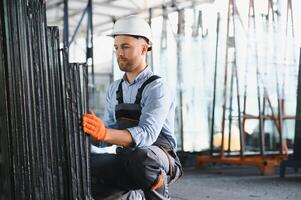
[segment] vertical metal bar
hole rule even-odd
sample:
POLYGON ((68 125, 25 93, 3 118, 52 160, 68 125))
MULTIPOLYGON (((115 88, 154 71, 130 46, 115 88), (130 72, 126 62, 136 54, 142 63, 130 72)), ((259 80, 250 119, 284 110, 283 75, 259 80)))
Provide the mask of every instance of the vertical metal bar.
POLYGON ((34 9, 32 4, 35 2, 30 2, 28 8, 29 6, 29 13, 31 17, 31 18, 27 19, 29 20, 29 24, 28 31, 31 37, 29 37, 29 41, 28 41, 30 45, 29 52, 29 58, 32 68, 31 68, 29 73, 30 77, 31 95, 32 108, 32 117, 33 115, 32 121, 33 135, 31 136, 32 138, 32 147, 31 151, 33 154, 32 160, 35 161, 39 160, 40 162, 37 162, 33 163, 33 167, 34 166, 36 170, 34 171, 35 181, 34 188, 35 186, 34 197, 37 198, 42 198, 42 192, 43 191, 39 190, 39 185, 44 185, 40 183, 41 177, 40 178, 41 167, 41 161, 38 153, 39 150, 38 135, 40 131, 37 128, 37 112, 36 110, 38 101, 36 99, 37 95, 36 84, 35 73, 36 69, 36 55, 37 57, 36 48, 37 48, 35 43, 36 33, 34 32, 33 25, 36 23, 34 18, 33 17, 33 13, 35 9, 34 9))
POLYGON ((177 69, 178 89, 178 96, 179 108, 178 113, 180 126, 179 131, 180 131, 181 143, 181 150, 184 151, 184 137, 183 118, 183 93, 182 84, 183 86, 182 71, 183 64, 182 55, 182 42, 185 32, 184 34, 185 26, 185 19, 184 21, 185 14, 184 16, 185 10, 183 9, 178 11, 178 28, 177 47, 177 69))
POLYGON ((214 75, 213 92, 212 110, 212 115, 211 130, 210 147, 210 155, 213 155, 213 146, 214 134, 215 116, 216 97, 216 93, 217 75, 217 71, 218 61, 217 63, 218 58, 218 54, 219 38, 219 30, 220 18, 220 14, 218 11, 217 16, 216 33, 216 38, 215 55, 215 60, 214 75))
MULTIPOLYGON (((260 139, 262 155, 266 154, 265 139, 265 124, 266 118, 263 118, 262 123, 262 133, 264 133, 260 135, 261 138, 260 139)), ((267 99, 266 101, 267 97, 265 91, 263 95, 262 109, 261 113, 263 113, 260 115, 265 116, 266 110, 266 103, 267 99)))
POLYGON ((75 156, 76 176, 77 186, 77 198, 80 198, 82 195, 81 178, 81 174, 80 167, 81 169, 80 160, 80 152, 79 129, 79 125, 77 105, 77 95, 76 82, 77 82, 76 78, 76 74, 78 71, 78 64, 76 63, 70 63, 70 67, 71 73, 70 75, 71 79, 71 93, 72 97, 70 114, 72 115, 72 119, 73 133, 74 142, 75 156))
POLYGON ((72 94, 72 70, 69 64, 67 66, 63 66, 66 68, 65 81, 66 79, 66 89, 67 103, 68 127, 67 131, 68 137, 68 141, 70 146, 70 150, 69 152, 70 156, 71 168, 71 179, 72 193, 72 197, 76 199, 78 194, 77 184, 77 180, 76 161, 76 151, 75 147, 74 128, 73 124, 72 105, 72 99, 73 101, 72 94))
MULTIPOLYGON (((80 122, 79 131, 80 131, 82 160, 81 161, 83 178, 82 176, 83 182, 84 199, 91 199, 90 192, 90 170, 89 165, 90 161, 89 157, 90 151, 89 137, 84 133, 82 127, 80 122)), ((88 85, 88 66, 85 64, 81 64, 78 72, 79 94, 78 99, 80 103, 78 105, 79 113, 78 118, 81 123, 81 117, 84 113, 88 112, 88 94, 86 88, 88 85)))
MULTIPOLYGON (((255 7, 254 2, 255 1, 251 0, 249 1, 253 3, 248 6, 252 7, 253 12, 252 10, 253 15, 250 15, 250 12, 249 15, 249 16, 253 17, 253 23, 252 21, 253 26, 254 36, 255 37, 254 42, 255 59, 256 63, 256 80, 257 98, 258 109, 259 123, 259 135, 260 155, 264 155, 265 150, 264 145, 264 130, 263 123, 264 125, 263 119, 262 106, 261 102, 262 98, 261 96, 260 79, 260 74, 258 52, 257 40, 256 31, 256 21, 254 7, 255 7)), ((249 20, 249 27, 250 29, 250 24, 251 22, 249 20)))
MULTIPOLYGON (((10 93, 10 99, 13 103, 10 112, 13 114, 9 117, 12 121, 12 131, 18 133, 18 137, 13 137, 13 150, 15 154, 14 165, 15 169, 14 173, 15 185, 14 191, 16 194, 18 187, 19 192, 16 196, 16 198, 25 199, 25 195, 24 172, 24 164, 23 159, 21 156, 23 153, 23 147, 22 143, 23 138, 22 125, 22 121, 20 110, 22 109, 20 103, 21 105, 20 99, 21 95, 20 80, 21 82, 20 75, 20 55, 19 50, 17 45, 16 51, 12 53, 12 49, 10 48, 11 53, 10 62, 12 68, 11 73, 11 83, 10 81, 11 88, 9 89, 10 93)), ((12 2, 9 6, 10 11, 11 15, 9 21, 10 19, 10 27, 18 25, 17 18, 17 6, 18 6, 17 2, 12 2)), ((19 39, 17 30, 12 29, 10 33, 12 43, 10 45, 14 44, 14 42, 19 45, 19 39)))
MULTIPOLYGON (((20 64, 23 62, 22 57, 21 51, 22 39, 23 35, 21 35, 24 29, 21 25, 19 31, 14 32, 14 36, 16 36, 15 40, 18 45, 15 48, 15 52, 14 59, 15 57, 14 66, 15 73, 14 75, 16 78, 16 91, 15 95, 16 103, 15 117, 16 117, 18 135, 17 142, 19 146, 19 152, 18 152, 20 157, 18 158, 20 166, 20 175, 21 181, 20 179, 21 189, 21 198, 26 199, 28 190, 26 182, 30 182, 28 180, 26 162, 25 162, 27 154, 26 155, 25 142, 26 138, 25 133, 24 110, 22 99, 24 94, 23 85, 22 65, 20 64)), ((19 18, 19 12, 21 7, 20 2, 15 2, 14 12, 16 13, 14 21, 18 24, 19 23, 23 23, 23 17, 19 18)))
MULTIPOLYGON (((282 128, 283 120, 283 115, 282 102, 284 97, 282 97, 280 93, 280 89, 281 89, 279 85, 279 77, 278 70, 276 70, 277 75, 276 73, 277 89, 277 97, 278 111, 278 115, 277 119, 279 127, 278 129, 279 135, 279 153, 282 154, 283 154, 283 149, 284 145, 283 138, 283 126, 282 128)), ((277 69, 280 66, 276 66, 277 69)))
POLYGON ((83 102, 81 100, 81 95, 80 76, 80 72, 81 64, 78 64, 74 63, 70 65, 72 71, 72 75, 71 80, 73 84, 71 87, 72 93, 72 99, 73 124, 75 128, 74 131, 74 136, 75 150, 76 168, 77 184, 77 188, 78 192, 77 197, 81 199, 85 198, 89 198, 88 188, 86 188, 87 184, 88 184, 87 179, 88 174, 86 170, 87 169, 86 156, 85 152, 89 153, 89 149, 85 148, 84 142, 84 138, 88 138, 87 137, 80 129, 80 123, 83 109, 81 107, 83 102))
POLYGON ((301 161, 301 49, 300 47, 299 62, 299 67, 298 80, 297 99, 296 118, 295 127, 294 146, 294 151, 293 156, 295 160, 301 161))
MULTIPOLYGON (((237 60, 236 41, 233 43, 235 44, 234 59, 234 75, 236 80, 236 84, 237 98, 238 119, 238 125, 240 136, 240 156, 242 157, 244 156, 245 146, 245 137, 243 134, 241 120, 241 114, 240 97, 239 80, 238 71, 237 60)), ((233 9, 233 25, 234 41, 235 39, 236 30, 235 25, 236 27, 235 20, 236 12, 237 10, 236 4, 236 0, 233 0, 233 8, 236 8, 236 9, 233 9)))
POLYGON ((40 131, 39 136, 41 144, 40 154, 42 162, 42 167, 41 171, 42 177, 42 181, 44 185, 43 192, 43 198, 50 199, 51 195, 50 196, 51 190, 51 181, 49 180, 51 176, 50 171, 45 169, 48 169, 48 160, 51 159, 49 148, 47 140, 47 130, 49 126, 46 114, 47 114, 47 109, 46 102, 47 96, 45 88, 47 84, 47 81, 45 77, 45 71, 47 67, 46 38, 46 24, 43 17, 43 10, 41 4, 37 3, 33 5, 36 7, 36 11, 34 14, 35 22, 34 26, 34 30, 36 34, 37 53, 37 72, 36 74, 38 78, 38 105, 39 103, 38 110, 38 118, 39 126, 38 130, 40 131))
MULTIPOLYGON (((114 66, 115 62, 115 59, 114 59, 116 55, 115 53, 115 49, 113 47, 112 49, 112 53, 111 68, 112 80, 114 80, 115 74, 114 66)), ((114 24, 116 20, 114 19, 116 18, 112 17, 112 23, 114 24)))
POLYGON ((229 113, 228 117, 229 121, 228 140, 228 153, 230 154, 231 139, 232 127, 232 121, 233 117, 232 113, 233 109, 233 90, 235 74, 235 68, 234 63, 231 67, 231 74, 230 83, 230 87, 229 98, 230 96, 229 105, 229 113))
MULTIPOLYGON (((147 56, 147 64, 152 68, 150 69, 154 70, 154 66, 152 65, 154 65, 153 58, 153 51, 150 51, 147 56)), ((152 8, 149 8, 149 15, 148 22, 151 27, 152 24, 152 17, 153 13, 152 8)))
MULTIPOLYGON (((28 84, 27 88, 29 92, 28 106, 30 109, 29 113, 30 125, 30 145, 31 159, 30 157, 31 163, 31 170, 33 185, 33 195, 32 193, 33 198, 43 198, 40 190, 39 191, 40 182, 39 184, 40 178, 40 170, 41 162, 38 162, 39 159, 38 154, 38 144, 37 135, 39 132, 37 129, 37 119, 36 108, 37 104, 36 99, 36 94, 34 73, 35 69, 34 54, 35 56, 34 49, 35 44, 34 39, 33 23, 35 23, 33 17, 28 17, 27 26, 28 24, 27 32, 28 36, 29 34, 28 41, 28 58, 29 62, 28 75, 28 84)), ((33 14, 32 2, 29 2, 28 11, 30 16, 34 15, 33 14)))
POLYGON ((243 97, 243 104, 242 119, 242 131, 244 136, 246 135, 245 126, 246 122, 246 118, 247 114, 246 113, 246 109, 247 97, 245 94, 243 97))
POLYGON ((255 20, 254 2, 253 0, 249 0, 248 19, 247 39, 248 37, 247 44, 247 50, 246 57, 245 59, 247 63, 245 67, 244 76, 244 93, 243 100, 242 123, 242 127, 243 135, 246 135, 245 126, 247 118, 247 114, 246 111, 247 107, 247 103, 248 97, 247 99, 248 91, 248 79, 249 75, 248 71, 249 65, 249 57, 250 53, 249 50, 252 49, 250 45, 250 38, 253 36, 250 36, 250 24, 251 18, 254 18, 255 20))
POLYGON ((43 131, 44 135, 44 142, 45 146, 44 146, 46 157, 46 177, 47 188, 46 195, 46 199, 51 199, 57 196, 56 192, 56 188, 57 184, 55 182, 55 174, 57 173, 55 165, 57 165, 56 160, 54 156, 54 142, 56 141, 55 137, 53 124, 52 115, 53 110, 51 104, 51 99, 56 97, 52 96, 51 95, 50 67, 49 64, 48 48, 46 19, 45 8, 46 10, 46 6, 43 2, 39 6, 39 18, 41 22, 40 25, 39 31, 41 35, 42 40, 41 41, 41 53, 43 86, 43 95, 44 99, 43 104, 44 115, 43 113, 45 127, 43 131))
MULTIPOLYGON (((288 155, 288 149, 286 141, 283 136, 283 130, 282 126, 283 122, 283 118, 285 115, 284 104, 285 106, 285 92, 286 82, 286 78, 284 78, 282 82, 281 91, 281 99, 279 102, 278 115, 281 129, 280 142, 281 143, 280 145, 283 151, 284 150, 286 155, 287 153, 288 155)), ((291 32, 293 39, 294 37, 294 24, 293 17, 292 2, 291 0, 287 0, 286 19, 286 32, 285 37, 287 41, 288 37, 288 29, 289 19, 289 15, 290 13, 291 25, 291 32)), ((288 43, 286 40, 284 50, 284 60, 285 60, 289 59, 287 57, 287 49, 288 43)), ((293 53, 293 59, 295 63, 296 58, 295 57, 295 53, 293 53)), ((289 67, 286 61, 286 65, 285 68, 289 67)), ((284 74, 283 76, 286 76, 286 70, 284 74)), ((295 51, 294 46, 293 48, 293 52, 295 51)))
POLYGON ((57 147, 55 145, 57 142, 56 134, 58 130, 57 129, 57 125, 55 121, 56 113, 56 108, 54 103, 55 91, 53 90, 54 86, 53 78, 53 68, 54 68, 53 64, 52 37, 52 33, 50 28, 47 28, 47 49, 48 67, 46 77, 48 84, 46 84, 47 91, 48 95, 47 102, 46 107, 47 105, 47 116, 49 123, 49 129, 47 137, 48 135, 47 141, 48 139, 48 147, 50 150, 50 156, 52 161, 47 165, 52 168, 51 169, 51 176, 52 194, 53 198, 58 198, 57 185, 58 185, 57 180, 57 174, 58 156, 56 155, 56 151, 57 147), (53 141, 54 145, 52 145, 53 141))
POLYGON ((61 150, 66 152, 66 161, 65 165, 66 169, 65 173, 67 174, 66 180, 68 187, 68 192, 66 192, 67 199, 72 199, 73 197, 73 168, 73 164, 72 160, 73 158, 71 155, 72 150, 69 137, 69 122, 68 107, 68 103, 70 96, 67 92, 67 87, 69 87, 69 78, 67 69, 68 65, 68 50, 67 48, 63 48, 61 52, 62 52, 62 64, 60 67, 60 79, 62 83, 61 87, 59 87, 61 91, 62 101, 61 103, 62 107, 62 120, 64 123, 63 128, 64 126, 64 135, 62 143, 63 147, 65 147, 65 148, 61 150))
MULTIPOLYGON (((83 65, 82 84, 82 100, 83 104, 82 105, 82 109, 83 113, 87 113, 89 110, 89 100, 88 85, 89 81, 88 72, 88 67, 86 64, 84 67, 83 65)), ((88 136, 85 136, 85 141, 84 141, 86 157, 86 165, 87 183, 87 195, 88 199, 92 199, 91 194, 91 185, 90 166, 90 149, 91 145, 90 144, 90 140, 88 136)), ((83 134, 83 129, 82 132, 83 134)))
POLYGON ((87 61, 88 66, 91 66, 91 73, 92 89, 92 108, 96 107, 95 106, 95 97, 96 99, 95 92, 95 83, 94 68, 94 64, 93 47, 94 47, 93 42, 93 4, 92 0, 88 0, 88 24, 86 40, 87 50, 86 63, 87 61))
POLYGON ((67 150, 66 132, 66 119, 64 113, 65 104, 64 103, 65 97, 63 94, 63 89, 65 85, 64 80, 64 72, 62 66, 59 46, 60 46, 59 38, 59 34, 58 27, 51 27, 52 44, 53 58, 53 64, 54 66, 53 73, 54 90, 56 99, 54 100, 56 104, 56 108, 57 113, 55 119, 57 126, 57 131, 56 135, 57 139, 57 145, 58 167, 58 171, 59 187, 58 185, 59 193, 59 199, 69 199, 69 182, 68 178, 69 174, 69 170, 67 150))
POLYGON ((222 135, 221 144, 220 157, 224 158, 224 143, 225 125, 226 117, 227 97, 227 92, 228 74, 228 53, 229 55, 228 49, 230 33, 230 20, 232 12, 231 11, 232 4, 232 0, 229 0, 228 2, 228 6, 227 25, 227 30, 226 45, 225 64, 224 76, 224 80, 223 99, 223 105, 222 120, 222 124, 221 131, 222 135))
MULTIPOLYGON (((30 80, 31 80, 32 69, 30 56, 32 47, 28 41, 29 35, 28 27, 29 22, 27 12, 29 8, 29 12, 34 11, 38 13, 37 17, 33 19, 36 23, 40 23, 40 20, 44 20, 41 14, 44 8, 42 3, 37 4, 35 9, 32 8, 34 7, 31 3, 28 8, 26 2, 17 2, 17 4, 22 3, 17 6, 18 11, 19 31, 19 44, 20 52, 17 54, 20 54, 20 59, 21 89, 22 94, 21 97, 22 105, 20 105, 20 116, 22 119, 22 133, 23 137, 20 145, 24 146, 23 147, 23 155, 24 159, 23 162, 25 177, 25 193, 23 198, 28 199, 34 198, 33 194, 35 186, 35 177, 32 175, 36 172, 34 168, 36 166, 33 157, 34 153, 36 153, 32 150, 33 136, 33 123, 31 111, 32 107, 31 96, 30 94, 32 89, 30 80), (23 52, 29 52, 27 54, 23 52)), ((16 52, 16 48, 14 48, 15 54, 16 52)))
POLYGON ((76 84, 76 98, 78 103, 77 104, 77 121, 78 125, 77 125, 79 141, 80 161, 80 165, 81 165, 80 169, 81 177, 81 188, 82 192, 81 197, 85 199, 85 197, 87 193, 87 187, 86 189, 87 184, 86 180, 87 176, 86 171, 86 164, 85 160, 86 158, 86 154, 84 144, 84 139, 85 135, 82 131, 81 120, 81 116, 84 114, 82 110, 82 103, 83 105, 82 98, 82 93, 81 88, 82 90, 81 83, 81 76, 83 65, 84 64, 79 64, 78 68, 75 74, 76 84))
MULTIPOLYGON (((272 112, 272 117, 273 119, 279 134, 279 153, 282 154, 283 154, 283 143, 284 145, 283 138, 283 130, 282 126, 283 118, 283 112, 281 104, 282 100, 281 91, 279 75, 279 71, 280 66, 276 64, 275 68, 276 86, 277 102, 278 106, 278 110, 277 117, 274 113, 272 105, 270 101, 270 99, 267 99, 271 110, 272 112)), ((275 32, 276 30, 274 29, 273 31, 275 32)), ((273 39, 274 39, 275 42, 275 36, 273 39)), ((274 21, 273 23, 275 23, 274 21)))
POLYGON ((7 50, 5 31, 7 24, 5 24, 4 16, 7 12, 6 7, 7 9, 6 1, 1 1, 0 4, 0 90, 2 91, 0 95, 0 102, 2 102, 0 105, 0 123, 2 131, 0 133, 0 177, 1 181, 0 186, 0 199, 12 199, 12 184, 11 180, 12 174, 11 159, 10 155, 11 155, 10 135, 9 118, 8 96, 7 73, 8 73, 7 54, 5 53, 7 50))
POLYGON ((68 4, 68 0, 64 0, 64 22, 63 37, 63 42, 65 47, 69 47, 69 19, 68 4))
POLYGON ((49 118, 51 119, 52 127, 52 131, 48 134, 51 135, 51 143, 50 147, 53 155, 51 159, 53 164, 52 168, 52 172, 53 192, 53 199, 64 199, 64 191, 69 191, 64 183, 66 175, 62 173, 62 164, 64 159, 63 157, 65 152, 61 149, 61 145, 65 145, 64 143, 60 145, 60 141, 62 137, 62 131, 64 134, 64 130, 62 127, 63 122, 60 111, 61 109, 61 99, 60 92, 58 84, 61 84, 59 76, 57 75, 60 65, 59 60, 58 27, 48 27, 47 37, 48 41, 48 47, 49 69, 49 87, 50 96, 49 96, 51 108, 49 111, 49 118))

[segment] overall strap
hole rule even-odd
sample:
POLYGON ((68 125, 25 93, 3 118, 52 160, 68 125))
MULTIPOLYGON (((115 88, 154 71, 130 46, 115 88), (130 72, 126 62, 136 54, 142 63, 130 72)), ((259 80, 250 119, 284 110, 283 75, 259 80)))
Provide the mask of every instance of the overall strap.
POLYGON ((122 78, 119 84, 118 89, 116 92, 116 98, 118 102, 118 104, 122 104, 123 102, 123 95, 122 84, 123 80, 122 78))
POLYGON ((162 78, 156 75, 152 75, 154 76, 149 77, 142 85, 138 90, 136 97, 135 104, 140 104, 142 97, 142 93, 145 87, 150 83, 159 78, 162 78))

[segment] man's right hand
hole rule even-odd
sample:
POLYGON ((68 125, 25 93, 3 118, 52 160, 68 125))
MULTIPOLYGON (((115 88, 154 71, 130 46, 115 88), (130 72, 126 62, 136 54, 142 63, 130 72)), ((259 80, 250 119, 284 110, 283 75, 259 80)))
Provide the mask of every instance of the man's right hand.
POLYGON ((82 116, 83 122, 83 131, 90 135, 98 141, 104 141, 107 135, 107 130, 102 120, 95 115, 94 113, 90 114, 91 113, 87 113, 82 116))

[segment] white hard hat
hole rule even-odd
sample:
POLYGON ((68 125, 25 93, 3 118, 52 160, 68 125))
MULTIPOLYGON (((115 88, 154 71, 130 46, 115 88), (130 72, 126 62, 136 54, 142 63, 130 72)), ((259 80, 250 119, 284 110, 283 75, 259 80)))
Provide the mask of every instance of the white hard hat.
POLYGON ((147 22, 142 18, 136 15, 131 15, 126 17, 118 19, 115 23, 113 29, 113 34, 112 32, 111 36, 121 35, 125 35, 140 36, 144 37, 149 40, 149 44, 153 43, 152 42, 152 33, 151 28, 147 22))

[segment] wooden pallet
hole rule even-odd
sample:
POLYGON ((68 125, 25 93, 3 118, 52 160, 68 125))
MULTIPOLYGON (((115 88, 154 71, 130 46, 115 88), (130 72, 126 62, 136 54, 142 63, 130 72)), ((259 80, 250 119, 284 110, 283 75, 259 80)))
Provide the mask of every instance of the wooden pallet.
POLYGON ((258 156, 260 155, 252 156, 246 156, 242 157, 238 156, 225 157, 215 156, 201 155, 196 158, 196 166, 199 167, 204 167, 208 165, 208 163, 224 164, 235 165, 256 166, 259 170, 261 175, 273 175, 274 173, 274 168, 275 166, 279 166, 282 160, 283 160, 288 157, 285 155, 274 155, 258 156))

